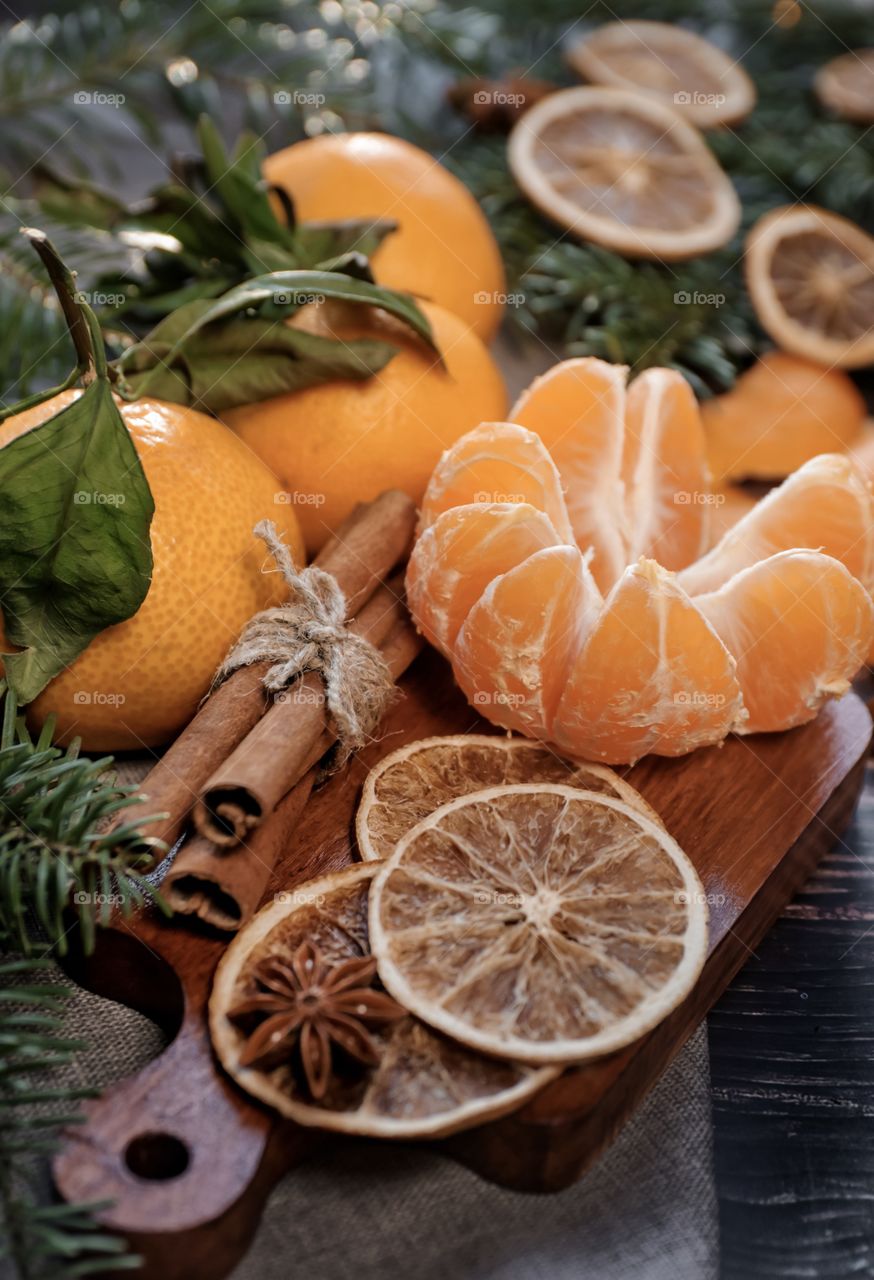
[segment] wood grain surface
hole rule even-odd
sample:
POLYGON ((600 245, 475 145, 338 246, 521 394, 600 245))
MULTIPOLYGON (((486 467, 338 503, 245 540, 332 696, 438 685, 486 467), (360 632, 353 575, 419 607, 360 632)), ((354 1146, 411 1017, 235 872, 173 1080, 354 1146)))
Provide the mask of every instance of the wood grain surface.
MULTIPOLYGON (((852 696, 827 708, 814 723, 788 734, 739 739, 676 761, 648 759, 626 774, 656 809, 697 866, 711 905, 710 955, 702 977, 688 1001, 642 1041, 593 1065, 570 1070, 517 1113, 446 1142, 446 1149, 497 1182, 530 1190, 551 1191, 571 1182, 602 1149, 743 964, 822 854, 839 840, 850 819, 860 786, 872 723, 863 702, 852 696)), ((285 1167, 301 1158, 314 1137, 256 1107, 224 1078, 212 1060, 203 1016, 211 975, 224 941, 144 914, 103 934, 97 955, 74 969, 80 982, 156 1016, 176 1036, 167 1051, 136 1076, 120 1083, 86 1106, 87 1124, 72 1131, 54 1166, 58 1187, 67 1198, 114 1200, 103 1220, 127 1235, 148 1260, 143 1280, 225 1276, 244 1249, 270 1185, 285 1167)), ((391 715, 384 738, 314 796, 265 896, 351 860, 350 828, 362 780, 376 759, 402 743, 433 733, 480 730, 484 727, 454 689, 442 660, 429 653, 417 662, 404 683, 405 699, 391 715)))
POLYGON ((794 1280, 798 1277, 838 1280, 874 1276, 874 833, 874 768, 869 762, 863 795, 854 822, 783 914, 712 1011, 709 1022, 717 1190, 720 1212, 723 1280, 794 1280))

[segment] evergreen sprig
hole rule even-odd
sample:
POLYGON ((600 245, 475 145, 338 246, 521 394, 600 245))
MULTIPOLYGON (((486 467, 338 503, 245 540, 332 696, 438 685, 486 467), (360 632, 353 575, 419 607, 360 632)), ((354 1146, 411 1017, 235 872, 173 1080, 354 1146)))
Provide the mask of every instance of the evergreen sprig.
POLYGON ((94 1090, 52 1084, 53 1074, 70 1063, 86 1044, 64 1035, 64 1004, 71 994, 54 982, 42 980, 53 969, 50 953, 64 953, 70 928, 78 921, 83 949, 92 950, 97 926, 104 924, 113 905, 128 913, 149 891, 142 875, 154 860, 156 845, 127 811, 136 803, 134 788, 117 785, 107 773, 112 761, 80 758, 74 745, 65 751, 50 744, 51 724, 33 741, 9 693, 5 693, 0 734, 0 1214, 3 1230, 0 1257, 20 1280, 71 1280, 75 1277, 136 1268, 140 1261, 120 1239, 100 1229, 94 1217, 103 1204, 41 1204, 37 1197, 40 1161, 56 1149, 59 1128, 82 1120, 74 1104, 94 1090))

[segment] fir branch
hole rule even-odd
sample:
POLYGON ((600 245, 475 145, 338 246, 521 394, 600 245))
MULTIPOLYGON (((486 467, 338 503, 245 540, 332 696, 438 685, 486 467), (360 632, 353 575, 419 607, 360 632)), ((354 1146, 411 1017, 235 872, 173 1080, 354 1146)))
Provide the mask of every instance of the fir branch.
POLYGON ((4 1231, 3 1257, 19 1280, 71 1280, 75 1277, 136 1268, 141 1260, 128 1252, 125 1242, 101 1230, 93 1217, 104 1205, 40 1204, 36 1186, 41 1160, 55 1151, 59 1127, 81 1122, 75 1103, 93 1090, 52 1084, 53 1073, 69 1065, 84 1043, 64 1036, 63 1010, 70 993, 53 982, 39 980, 54 968, 45 953, 66 951, 70 912, 79 924, 83 949, 92 950, 96 927, 106 922, 113 905, 127 913, 150 891, 143 878, 158 846, 125 811, 138 802, 133 788, 119 786, 106 776, 111 760, 90 761, 79 757, 75 745, 65 751, 51 745, 51 723, 32 741, 10 693, 4 694, 0 732, 0 1115, 0 1210, 4 1231), (117 823, 110 832, 104 829, 110 818, 117 823))

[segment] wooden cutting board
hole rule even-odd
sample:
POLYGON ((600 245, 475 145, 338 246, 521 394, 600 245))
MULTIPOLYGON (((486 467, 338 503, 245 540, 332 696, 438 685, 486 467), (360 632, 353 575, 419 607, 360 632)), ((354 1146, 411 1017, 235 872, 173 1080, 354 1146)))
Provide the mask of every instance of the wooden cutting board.
MULTIPOLYGON (((858 799, 871 732, 870 714, 855 694, 827 707, 813 723, 789 733, 738 738, 679 760, 647 758, 625 774, 655 808, 698 869, 710 902, 710 951, 699 982, 684 1004, 643 1040, 591 1066, 570 1069, 515 1114, 435 1144, 490 1179, 520 1190, 548 1192, 563 1188, 576 1179, 614 1135, 730 981, 822 854, 840 839, 858 799)), ((136 1075, 109 1088, 99 1099, 85 1104, 86 1123, 70 1131, 53 1167, 57 1186, 67 1200, 113 1201, 100 1216, 105 1225, 125 1235, 146 1260, 143 1280, 210 1280, 227 1275, 244 1252, 274 1181, 319 1142, 340 1140, 305 1131, 254 1104, 225 1078, 211 1054, 205 1015, 211 978, 226 941, 144 911, 131 921, 118 920, 99 936, 96 955, 71 960, 70 971, 86 987, 144 1012, 162 1024, 173 1038, 165 1052, 136 1075)), ((352 820, 366 769, 400 744, 433 734, 488 730, 459 695, 442 660, 430 652, 419 659, 403 682, 405 697, 392 714, 382 740, 314 796, 266 896, 353 861, 352 820)))

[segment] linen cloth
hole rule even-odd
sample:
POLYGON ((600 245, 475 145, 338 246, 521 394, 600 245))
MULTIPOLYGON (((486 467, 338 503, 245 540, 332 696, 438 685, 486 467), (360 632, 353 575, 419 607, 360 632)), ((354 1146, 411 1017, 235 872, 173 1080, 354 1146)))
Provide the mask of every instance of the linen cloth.
MULTIPOLYGON (((712 1170, 712 1135, 706 1031, 702 1025, 609 1149, 576 1185, 553 1195, 525 1195, 494 1186, 454 1162, 430 1151, 350 1140, 331 1147, 288 1174, 275 1188, 249 1252, 233 1272, 233 1280, 512 1280, 715 1280, 718 1274, 717 1210, 712 1170)), ((162 1034, 142 1015, 78 989, 67 1008, 65 1028, 70 1035, 87 1039, 90 1047, 67 1072, 67 1081, 102 1087, 140 1068, 162 1049, 162 1034)), ((59 970, 56 981, 68 983, 59 970)))

